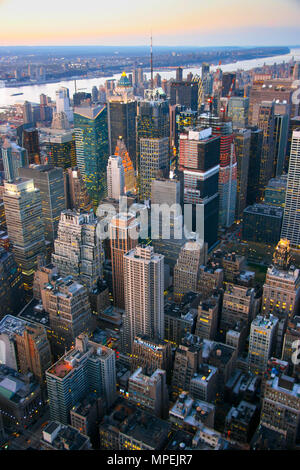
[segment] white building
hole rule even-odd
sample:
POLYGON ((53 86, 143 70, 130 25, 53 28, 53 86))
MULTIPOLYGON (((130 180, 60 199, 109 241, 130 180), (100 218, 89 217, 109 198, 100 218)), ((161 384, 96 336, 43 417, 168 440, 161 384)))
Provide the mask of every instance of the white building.
POLYGON ((124 195, 125 177, 124 167, 123 166, 121 157, 117 156, 110 156, 108 161, 107 170, 107 183, 108 197, 113 199, 118 200, 120 196, 124 195))

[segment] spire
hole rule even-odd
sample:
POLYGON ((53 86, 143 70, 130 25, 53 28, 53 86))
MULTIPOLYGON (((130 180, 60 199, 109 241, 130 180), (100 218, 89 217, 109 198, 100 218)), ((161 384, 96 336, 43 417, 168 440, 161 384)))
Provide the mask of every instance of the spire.
POLYGON ((153 56, 152 39, 152 29, 151 31, 151 36, 150 40, 151 38, 150 45, 150 63, 151 79, 151 90, 153 90, 153 56))

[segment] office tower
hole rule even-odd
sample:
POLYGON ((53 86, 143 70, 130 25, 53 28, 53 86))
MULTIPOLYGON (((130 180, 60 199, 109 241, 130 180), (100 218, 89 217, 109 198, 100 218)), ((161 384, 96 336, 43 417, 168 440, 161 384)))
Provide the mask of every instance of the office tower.
POLYGON ((165 340, 177 346, 181 343, 182 339, 187 333, 191 333, 194 331, 197 314, 194 310, 190 312, 190 302, 184 303, 183 301, 180 305, 174 302, 167 302, 165 305, 165 328, 164 326, 165 334, 165 340))
POLYGON ((259 315, 252 321, 250 330, 249 349, 248 359, 250 370, 253 372, 259 374, 263 374, 267 367, 268 360, 272 355, 275 343, 275 338, 278 325, 278 318, 271 315, 267 317, 259 315))
POLYGON ((24 124, 33 124, 33 116, 31 103, 27 101, 25 101, 23 107, 23 118, 24 124))
POLYGON ((258 126, 263 132, 262 152, 260 165, 259 178, 259 196, 261 200, 263 197, 264 191, 268 181, 270 178, 275 176, 274 167, 274 102, 262 102, 259 107, 258 126))
POLYGON ((226 415, 224 431, 227 435, 231 439, 237 442, 248 443, 251 439, 256 428, 257 422, 256 424, 257 409, 256 405, 247 402, 243 400, 236 406, 232 406, 227 415, 226 415))
POLYGON ((86 187, 82 178, 80 172, 77 167, 72 167, 67 169, 64 175, 65 195, 66 203, 66 207, 69 209, 78 211, 82 210, 88 212, 92 209, 91 201, 88 195, 86 187))
POLYGON ((262 155, 262 151, 263 133, 262 129, 256 127, 252 127, 251 129, 250 153, 249 164, 248 180, 247 191, 247 204, 253 204, 259 201, 259 181, 260 167, 262 155))
POLYGON ((73 120, 73 112, 70 106, 70 101, 69 92, 68 88, 62 87, 60 87, 56 92, 56 112, 59 113, 64 112, 67 116, 68 119, 71 123, 73 120))
POLYGON ((108 198, 119 200, 119 197, 124 195, 125 177, 124 167, 123 166, 121 157, 117 156, 110 156, 108 161, 107 170, 107 190, 108 198))
POLYGON ((52 117, 52 109, 48 104, 48 98, 45 94, 41 94, 40 97, 40 113, 41 121, 51 121, 52 117))
POLYGON ((169 264, 172 273, 178 258, 180 250, 186 240, 183 231, 183 218, 181 208, 180 182, 176 179, 171 179, 157 178, 151 182, 151 228, 152 244, 155 250, 165 256, 165 264, 169 264), (160 209, 164 208, 166 218, 164 220, 160 209), (169 217, 166 215, 169 209, 169 217), (162 206, 160 208, 154 205, 162 206), (155 235, 157 231, 157 236, 155 235))
POLYGON ((139 225, 134 215, 130 213, 119 213, 111 219, 109 226, 112 272, 113 294, 114 304, 121 309, 125 309, 124 288, 124 255, 138 245, 138 233, 139 225))
POLYGON ((278 207, 285 207, 285 203, 287 184, 287 175, 282 175, 278 177, 270 179, 266 187, 264 200, 265 204, 272 205, 278 207))
POLYGON ((98 100, 98 88, 95 86, 93 86, 92 89, 92 94, 91 92, 92 98, 92 100, 95 104, 98 100))
POLYGON ((183 79, 183 71, 182 67, 177 67, 176 70, 176 79, 177 83, 178 81, 182 81, 183 79))
POLYGON ((2 157, 4 169, 4 174, 5 178, 8 182, 12 182, 19 176, 18 172, 19 168, 21 168, 28 165, 28 158, 26 149, 19 146, 13 142, 10 142, 7 138, 5 140, 0 150, 1 150, 2 157))
POLYGON ((39 419, 43 411, 40 386, 33 376, 30 372, 23 374, 0 363, 0 381, 1 385, 0 390, 0 405, 1 413, 5 427, 12 428, 24 431, 24 429, 32 424, 35 419, 39 419))
POLYGON ((173 282, 174 296, 175 301, 180 302, 186 292, 197 292, 199 273, 200 266, 206 264, 206 245, 202 242, 197 242, 189 241, 181 248, 177 263, 174 269, 174 278, 173 282))
POLYGON ((219 317, 220 303, 220 295, 214 294, 209 297, 200 300, 198 307, 196 328, 195 329, 195 335, 201 338, 205 339, 214 340, 216 336, 219 317))
POLYGON ((289 123, 289 114, 282 112, 281 113, 276 111, 276 106, 275 104, 274 123, 274 174, 278 177, 282 175, 284 168, 288 137, 289 123))
POLYGON ((232 120, 232 124, 234 129, 242 129, 247 127, 248 125, 249 100, 249 98, 245 97, 231 96, 228 102, 228 115, 232 120))
POLYGON ((14 314, 21 310, 24 303, 23 281, 20 267, 17 265, 13 254, 0 247, 0 319, 7 314, 14 314))
POLYGON ((263 305, 262 310, 264 314, 274 313, 279 309, 286 313, 286 315, 290 318, 297 314, 300 303, 300 270, 290 264, 290 244, 288 240, 281 239, 277 245, 273 257, 273 264, 267 269, 266 280, 263 289, 263 305))
POLYGON ((72 275, 79 282, 86 286, 88 290, 92 290, 97 284, 98 279, 102 277, 102 273, 103 253, 101 240, 97 235, 97 219, 93 212, 87 213, 81 213, 69 210, 62 211, 58 227, 58 233, 57 238, 54 243, 54 252, 52 256, 52 260, 61 275, 66 276, 72 275))
POLYGON ((195 111, 197 111, 198 105, 198 82, 178 81, 176 80, 175 82, 171 82, 170 89, 170 105, 180 105, 184 106, 188 109, 195 111))
POLYGON ((59 112, 61 113, 55 112, 54 112, 52 121, 51 125, 51 129, 62 130, 69 130, 70 128, 70 123, 65 112, 59 112))
POLYGON ((167 341, 156 339, 152 339, 148 336, 144 335, 137 335, 133 341, 132 350, 132 354, 131 371, 134 372, 137 368, 141 367, 143 371, 149 375, 153 374, 157 369, 164 370, 169 374, 171 370, 172 362, 172 351, 171 344, 167 341))
POLYGON ((234 91, 235 90, 236 82, 236 73, 230 72, 224 72, 222 75, 222 97, 226 97, 228 96, 230 91, 234 91))
POLYGON ((290 157, 289 165, 286 197, 283 220, 281 236, 289 241, 292 247, 299 248, 300 244, 300 180, 299 175, 300 153, 300 127, 293 132, 290 157))
POLYGON ((158 369, 150 375, 143 373, 142 369, 140 366, 130 377, 128 381, 128 400, 148 411, 152 414, 160 418, 168 418, 168 391, 166 381, 166 371, 158 369))
POLYGON ((130 353, 134 339, 138 335, 147 335, 151 338, 164 339, 164 257, 154 252, 153 247, 149 246, 138 246, 124 255, 124 280, 125 312, 126 316, 124 320, 125 346, 130 353))
POLYGON ((136 132, 136 168, 139 172, 140 162, 140 138, 151 139, 157 139, 167 137, 169 138, 169 105, 167 101, 162 99, 148 100, 141 100, 137 102, 136 132))
POLYGON ((247 191, 248 181, 249 163, 250 155, 251 135, 251 131, 248 129, 241 128, 236 132, 234 141, 235 143, 235 149, 237 164, 237 190, 236 213, 236 217, 239 221, 243 214, 243 210, 246 208, 247 202, 247 191))
POLYGON ((197 400, 202 400, 206 402, 211 403, 215 402, 217 390, 217 380, 218 370, 216 367, 206 364, 201 364, 198 368, 198 372, 194 374, 194 375, 190 382, 190 388, 189 390, 192 397, 197 400))
POLYGON ((38 129, 34 128, 25 128, 23 129, 22 138, 22 147, 26 148, 28 159, 29 164, 39 164, 40 162, 40 149, 39 136, 38 129))
POLYGON ((255 314, 254 306, 255 292, 254 288, 249 288, 244 286, 227 283, 225 292, 224 292, 220 326, 222 333, 224 333, 231 329, 233 329, 238 322, 243 322, 249 326, 255 314))
POLYGON ((115 400, 116 386, 115 353, 112 349, 106 347, 88 340, 87 335, 81 334, 76 338, 75 346, 47 370, 46 375, 51 419, 56 420, 64 425, 70 423, 70 410, 92 391, 96 397, 103 397, 108 408, 112 405, 115 400))
POLYGON ((193 204, 193 225, 192 230, 197 231, 199 236, 208 244, 208 248, 211 249, 217 241, 219 210, 219 205, 218 182, 220 166, 220 137, 212 136, 211 129, 207 129, 199 131, 188 131, 188 133, 180 134, 179 170, 181 173, 181 177, 183 188, 183 202, 186 204, 193 204))
POLYGON ((107 108, 108 131, 109 145, 109 149, 110 155, 112 155, 117 145, 119 139, 122 138, 127 149, 134 166, 136 165, 136 123, 137 103, 132 95, 123 94, 121 95, 116 94, 109 97, 107 108))
POLYGON ((178 396, 182 391, 188 391, 190 388, 190 382, 193 377, 197 372, 200 365, 202 361, 202 345, 198 337, 198 342, 190 344, 184 340, 182 342, 176 350, 173 368, 172 381, 172 388, 173 398, 178 396))
POLYGON ((163 138, 141 138, 139 142, 140 146, 139 175, 139 196, 141 200, 146 200, 151 198, 151 184, 153 180, 159 176, 160 171, 164 173, 164 177, 169 175, 169 139, 165 137, 163 138))
POLYGON ((92 448, 89 437, 85 436, 83 432, 79 432, 78 430, 71 426, 67 426, 55 421, 50 421, 43 430, 41 439, 40 440, 40 450, 68 451, 91 450, 92 448))
POLYGON ((50 346, 45 328, 41 325, 27 322, 22 319, 7 314, 0 323, 0 340, 7 344, 10 339, 11 345, 11 351, 7 351, 1 359, 2 363, 14 368, 23 374, 25 374, 29 371, 33 374, 38 382, 43 386, 45 379, 45 371, 51 364, 51 355, 50 346), (7 363, 11 357, 11 352, 15 359, 15 367, 7 363))
POLYGON ((114 152, 114 155, 121 157, 122 161, 122 164, 124 168, 124 191, 129 192, 136 193, 136 181, 135 172, 132 160, 128 152, 125 144, 123 140, 119 138, 114 152))
POLYGON ((246 241, 258 243, 264 243, 270 245, 276 245, 280 239, 283 214, 283 208, 279 207, 275 207, 268 204, 256 204, 256 203, 244 209, 243 214, 242 237, 246 241))
POLYGON ((51 338, 54 354, 63 354, 64 351, 74 345, 75 338, 83 332, 89 333, 91 326, 91 312, 87 289, 81 284, 75 282, 71 276, 61 278, 53 278, 49 283, 43 286, 41 290, 42 303, 45 310, 49 315, 49 321, 50 327, 53 333, 53 337, 51 338))
POLYGON ((199 124, 206 128, 212 127, 212 136, 220 135, 219 186, 218 184, 219 194, 219 227, 229 227, 234 223, 235 215, 236 196, 237 186, 237 165, 234 144, 234 135, 232 131, 232 125, 231 121, 222 121, 219 117, 206 113, 199 116, 199 124))
POLYGON ((211 263, 206 266, 200 266, 199 270, 199 274, 198 287, 197 292, 202 293, 204 297, 211 296, 214 290, 218 290, 222 288, 223 283, 224 273, 223 269, 218 266, 213 266, 211 263))
POLYGON ((269 375, 266 382, 262 407, 260 424, 277 431, 285 437, 285 449, 288 448, 293 449, 298 438, 299 432, 300 409, 299 384, 296 379, 282 373, 269 375))
POLYGON ((33 179, 35 188, 39 189, 42 202, 42 216, 44 227, 44 231, 45 239, 51 243, 53 243, 57 235, 57 230, 61 212, 65 209, 64 181, 63 174, 63 170, 60 168, 55 168, 50 165, 35 165, 28 168, 20 168, 19 173, 20 177, 24 178, 33 179))
POLYGON ((91 93, 81 91, 73 94, 73 103, 74 107, 78 107, 82 105, 90 105, 91 99, 92 98, 91 93))
POLYGON ((107 119, 107 109, 105 105, 104 106, 75 108, 74 113, 74 123, 76 147, 77 165, 79 169, 87 188, 89 196, 90 196, 95 207, 99 202, 106 194, 107 189, 106 184, 106 171, 108 156, 108 142, 107 119))
POLYGON ((259 117, 259 108, 262 102, 267 101, 271 102, 278 100, 281 102, 285 101, 289 106, 291 103, 291 99, 293 91, 291 87, 293 81, 285 79, 275 79, 267 80, 263 79, 263 80, 253 84, 250 90, 249 113, 249 123, 252 127, 258 125, 259 117))
POLYGON ((52 130, 47 129, 47 134, 42 138, 43 144, 46 150, 47 158, 48 163, 53 165, 53 166, 62 168, 65 170, 68 168, 76 166, 76 159, 75 140, 73 131, 50 129, 52 130))
POLYGON ((37 257, 43 252, 45 245, 44 232, 42 218, 42 209, 40 191, 34 185, 33 180, 19 179, 14 183, 4 183, 4 195, 3 197, 5 208, 7 227, 9 237, 13 245, 13 251, 17 264, 21 267, 26 295, 30 296, 33 283, 34 272, 37 266, 37 257))

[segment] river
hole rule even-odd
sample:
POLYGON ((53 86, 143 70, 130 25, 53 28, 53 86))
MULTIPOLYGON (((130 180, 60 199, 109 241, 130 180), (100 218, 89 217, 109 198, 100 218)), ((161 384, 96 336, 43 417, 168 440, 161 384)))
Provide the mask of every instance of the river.
MULTIPOLYGON (((75 84, 74 80, 64 80, 59 82, 54 83, 30 85, 22 87, 8 88, 0 88, 0 106, 8 106, 17 103, 22 103, 26 100, 35 103, 39 103, 39 98, 41 94, 45 94, 55 101, 55 91, 61 86, 69 88, 71 97, 75 90, 75 84), (24 93, 16 97, 11 95, 15 93, 24 93)), ((276 62, 277 63, 288 62, 293 58, 300 61, 300 48, 290 50, 289 54, 258 59, 254 59, 242 61, 238 61, 234 63, 221 65, 222 71, 235 71, 239 69, 248 70, 257 67, 263 66, 264 64, 271 65, 276 62)), ((110 77, 92 78, 76 79, 77 91, 84 91, 91 92, 92 86, 99 86, 104 84, 106 80, 112 78, 119 79, 121 74, 115 74, 110 77)), ((154 70, 154 74, 159 73, 163 79, 169 79, 175 76, 175 69, 173 70, 154 70)), ((184 68, 184 77, 191 71, 193 74, 200 73, 199 68, 184 68)), ((210 70, 214 70, 219 66, 212 66, 210 70)), ((150 73, 145 74, 149 77, 150 73)))

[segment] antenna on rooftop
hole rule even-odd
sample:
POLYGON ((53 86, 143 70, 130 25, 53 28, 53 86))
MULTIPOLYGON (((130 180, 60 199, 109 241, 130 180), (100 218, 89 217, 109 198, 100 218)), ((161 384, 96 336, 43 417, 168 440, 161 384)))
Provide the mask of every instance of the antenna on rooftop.
POLYGON ((152 31, 151 29, 151 33, 150 48, 150 63, 151 79, 151 90, 153 90, 153 56, 152 39, 152 31))

